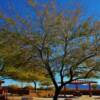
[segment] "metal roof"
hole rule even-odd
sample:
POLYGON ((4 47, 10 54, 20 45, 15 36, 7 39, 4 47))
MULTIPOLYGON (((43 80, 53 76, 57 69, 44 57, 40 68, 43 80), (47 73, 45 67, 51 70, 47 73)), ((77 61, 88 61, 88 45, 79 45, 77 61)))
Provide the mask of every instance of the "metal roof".
POLYGON ((83 84, 94 83, 98 83, 95 81, 83 80, 75 80, 70 83, 71 84, 83 84))

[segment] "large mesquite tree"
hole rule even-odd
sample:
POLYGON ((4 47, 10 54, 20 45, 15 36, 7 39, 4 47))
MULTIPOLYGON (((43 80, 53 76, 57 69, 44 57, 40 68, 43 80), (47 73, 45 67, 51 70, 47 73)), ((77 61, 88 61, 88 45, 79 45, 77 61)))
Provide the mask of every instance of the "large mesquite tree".
POLYGON ((55 92, 53 100, 57 100, 57 98, 62 88, 67 84, 71 83, 73 80, 82 79, 95 75, 93 73, 99 70, 99 66, 97 66, 97 59, 99 59, 100 47, 99 48, 100 44, 99 23, 97 22, 93 23, 93 22, 90 17, 85 20, 80 21, 80 9, 74 9, 73 11, 69 11, 67 14, 65 11, 59 12, 57 12, 57 10, 54 5, 54 1, 52 7, 52 3, 48 5, 43 9, 45 10, 40 10, 40 11, 37 16, 37 33, 33 35, 34 42, 33 46, 36 50, 37 48, 37 58, 41 60, 41 63, 43 63, 44 67, 47 71, 49 75, 50 76, 55 88, 55 92), (95 65, 90 65, 89 61, 94 61, 95 63, 95 65), (56 77, 58 75, 60 78, 59 82, 58 81, 56 77), (59 83, 60 81, 60 85, 57 84, 59 83))
MULTIPOLYGON (((25 52, 29 50, 30 52, 27 53, 28 56, 24 56, 25 57, 24 59, 25 63, 16 63, 14 64, 20 67, 21 67, 31 61, 36 66, 40 66, 40 71, 42 67, 49 76, 54 85, 55 89, 54 97, 53 100, 57 100, 58 96, 59 95, 62 88, 67 84, 71 83, 73 80, 82 79, 89 77, 97 76, 98 73, 99 75, 99 67, 98 63, 100 62, 99 56, 100 52, 100 35, 99 33, 100 29, 99 22, 95 22, 90 18, 85 19, 81 20, 80 11, 80 9, 68 10, 66 12, 65 7, 63 11, 59 11, 55 3, 56 2, 50 2, 45 5, 44 4, 38 5, 37 3, 33 6, 32 4, 35 15, 35 19, 33 29, 30 27, 29 23, 27 24, 25 20, 23 19, 19 20, 26 23, 24 23, 30 29, 32 29, 30 33, 30 31, 25 31, 25 33, 20 35, 24 38, 19 39, 14 41, 18 41, 17 44, 21 45, 21 50, 25 50, 25 52), (57 81, 57 77, 61 78, 57 81), (93 62, 95 63, 90 63, 93 62)), ((36 68, 31 66, 32 69, 36 68)), ((22 56, 18 56, 19 59, 22 56)), ((19 54, 23 56, 23 55, 21 53, 19 54)))

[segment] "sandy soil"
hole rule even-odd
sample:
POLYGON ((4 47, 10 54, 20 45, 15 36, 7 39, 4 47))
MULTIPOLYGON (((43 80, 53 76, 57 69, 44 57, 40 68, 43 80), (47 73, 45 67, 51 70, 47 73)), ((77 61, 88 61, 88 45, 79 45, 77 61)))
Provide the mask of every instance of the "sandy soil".
MULTIPOLYGON (((9 97, 9 100, 47 100, 52 100, 52 98, 37 98, 33 97, 33 99, 31 98, 28 99, 26 96, 26 99, 25 98, 25 96, 24 99, 22 99, 23 97, 17 97, 13 96, 15 97, 9 97)), ((91 96, 93 97, 85 96, 80 96, 82 97, 76 97, 71 99, 74 100, 100 100, 100 96, 91 96)), ((57 100, 64 100, 64 98, 60 98, 57 100)))

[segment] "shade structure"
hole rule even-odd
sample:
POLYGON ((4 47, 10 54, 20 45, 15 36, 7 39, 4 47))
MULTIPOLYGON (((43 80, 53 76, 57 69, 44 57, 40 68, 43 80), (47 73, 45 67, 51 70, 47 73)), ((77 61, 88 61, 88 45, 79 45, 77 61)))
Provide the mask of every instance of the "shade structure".
POLYGON ((94 81, 84 80, 75 80, 70 83, 71 84, 87 84, 91 83, 92 84, 96 84, 98 82, 94 81))
POLYGON ((76 88, 76 91, 78 91, 78 85, 81 84, 88 84, 89 88, 88 87, 89 93, 90 98, 92 95, 92 90, 91 86, 92 84, 96 84, 98 82, 94 81, 84 80, 75 80, 70 83, 71 84, 75 84, 76 88))
MULTIPOLYGON (((88 89, 89 91, 89 95, 91 98, 92 94, 92 90, 91 86, 92 84, 96 84, 98 82, 94 81, 87 80, 83 79, 85 80, 75 80, 68 84, 75 84, 75 87, 76 91, 79 91, 78 85, 82 84, 86 84, 90 87, 88 89)), ((60 85, 60 82, 59 83, 60 85)), ((65 86, 64 87, 65 89, 65 86)))

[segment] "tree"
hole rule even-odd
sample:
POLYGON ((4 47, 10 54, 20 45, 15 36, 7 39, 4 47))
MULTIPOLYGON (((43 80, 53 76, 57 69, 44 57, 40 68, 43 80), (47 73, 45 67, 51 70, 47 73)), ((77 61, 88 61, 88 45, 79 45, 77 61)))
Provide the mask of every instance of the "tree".
POLYGON ((5 78, 10 79, 16 80, 20 82, 23 82, 34 83, 35 92, 37 92, 37 82, 42 82, 40 81, 45 80, 45 74, 41 72, 38 70, 39 71, 28 69, 23 68, 22 70, 22 68, 20 69, 21 68, 11 67, 7 66, 1 73, 0 75, 5 79, 5 78))
POLYGON ((40 62, 33 58, 36 56, 32 54, 34 54, 33 50, 34 52, 33 48, 30 48, 32 40, 31 42, 30 37, 24 36, 21 34, 13 32, 11 32, 7 30, 3 29, 2 31, 1 29, 0 40, 1 38, 0 43, 0 55, 2 59, 0 60, 2 61, 4 60, 3 64, 7 67, 4 68, 6 69, 2 68, 3 69, 1 73, 0 74, 3 77, 25 82, 33 82, 35 87, 35 90, 36 92, 37 82, 39 82, 43 80, 45 80, 46 75, 47 75, 46 71, 43 68, 39 67, 43 65, 39 65, 40 62), (34 63, 33 61, 34 59, 34 63))
MULTIPOLYGON (((55 89, 55 93, 54 98, 53 100, 57 100, 57 98, 62 88, 67 84, 72 82, 73 80, 82 79, 86 78, 89 75, 94 72, 97 71, 98 67, 96 66, 90 66, 84 65, 85 62, 90 59, 94 59, 97 58, 97 54, 99 58, 100 49, 99 46, 100 40, 99 29, 100 29, 98 24, 97 27, 89 17, 87 20, 84 20, 79 23, 80 17, 80 9, 76 9, 72 12, 68 13, 62 12, 58 13, 54 6, 50 5, 50 3, 49 1, 49 5, 46 6, 44 12, 43 10, 39 10, 38 23, 40 27, 37 28, 42 31, 38 32, 36 33, 38 34, 34 35, 34 46, 37 50, 37 57, 40 58, 41 62, 43 63, 45 68, 48 72, 54 85, 55 89), (59 74, 60 80, 60 84, 59 86, 56 77, 57 74, 59 74), (97 28, 98 26, 98 30, 97 28)), ((54 3, 55 2, 51 3, 54 4, 54 3)))
MULTIPOLYGON (((55 7, 55 2, 51 1, 46 5, 36 5, 32 8, 35 8, 34 13, 35 11, 36 17, 36 23, 35 25, 37 26, 31 33, 27 32, 21 37, 24 37, 23 41, 26 41, 24 45, 23 44, 22 49, 26 51, 27 49, 24 47, 32 48, 31 51, 32 55, 28 56, 29 58, 25 57, 25 64, 29 63, 30 61, 35 63, 32 63, 37 66, 42 65, 39 67, 45 69, 54 85, 55 89, 54 97, 53 100, 57 100, 59 94, 61 90, 65 85, 70 83, 74 80, 81 79, 83 79, 89 76, 94 77, 89 74, 93 73, 97 73, 99 68, 99 66, 88 66, 87 63, 88 60, 94 60, 96 64, 96 62, 100 55, 100 37, 99 33, 100 27, 99 23, 97 22, 94 23, 92 19, 88 18, 81 21, 79 20, 81 19, 80 14, 80 9, 75 9, 72 11, 65 11, 65 8, 63 12, 57 11, 57 7, 55 7), (60 78, 59 83, 56 77, 57 76, 61 77, 60 78), (43 8, 41 9, 39 11, 39 8, 43 8), (60 86, 59 84, 60 81, 60 86)), ((24 43, 21 40, 20 44, 24 43)), ((21 64, 19 67, 23 67, 21 64)), ((33 69, 35 68, 34 66, 33 69)))
POLYGON ((46 86, 47 90, 49 88, 51 88, 49 87, 53 85, 50 79, 51 78, 46 78, 45 80, 41 80, 40 85, 42 86, 46 86))

